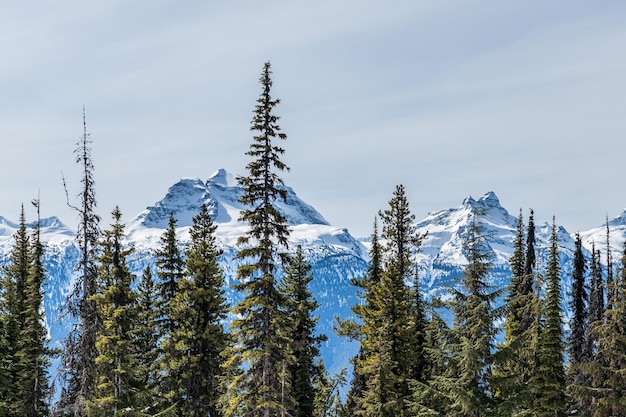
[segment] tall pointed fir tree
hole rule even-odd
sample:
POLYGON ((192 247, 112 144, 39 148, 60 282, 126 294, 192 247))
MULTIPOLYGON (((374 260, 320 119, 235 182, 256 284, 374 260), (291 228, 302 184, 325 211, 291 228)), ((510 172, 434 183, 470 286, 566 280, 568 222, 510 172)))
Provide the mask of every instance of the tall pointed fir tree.
POLYGON ((501 295, 502 290, 494 290, 488 283, 488 277, 492 268, 492 254, 482 227, 477 218, 480 213, 475 213, 468 229, 464 249, 468 263, 465 268, 459 289, 454 288, 451 290, 454 297, 450 304, 453 314, 451 357, 451 364, 448 374, 435 379, 434 386, 441 392, 447 392, 450 403, 448 416, 468 416, 475 417, 487 415, 493 408, 493 394, 490 389, 493 355, 497 330, 495 322, 502 314, 495 306, 496 299, 501 295))
POLYGON ((285 371, 294 361, 289 348, 290 341, 284 330, 289 328, 281 311, 285 305, 286 299, 277 289, 278 264, 286 264, 289 230, 286 218, 277 208, 276 201, 286 201, 286 190, 279 172, 289 169, 280 159, 285 150, 273 143, 273 139, 286 140, 286 135, 280 131, 279 118, 273 111, 280 101, 271 97, 272 84, 270 63, 266 62, 259 80, 262 86, 262 92, 257 102, 250 130, 255 133, 249 151, 245 153, 253 159, 247 166, 248 175, 237 179, 243 190, 239 202, 247 208, 241 211, 240 220, 250 226, 249 232, 238 240, 239 250, 235 258, 244 262, 238 267, 237 276, 239 283, 236 288, 244 294, 244 299, 231 310, 236 316, 231 325, 235 346, 229 352, 230 356, 226 363, 227 368, 240 370, 229 382, 223 398, 223 411, 226 416, 261 417, 279 416, 292 408, 291 387, 285 371))
POLYGON ((406 401, 410 397, 409 380, 423 381, 426 362, 424 346, 425 336, 425 319, 417 277, 417 272, 413 257, 418 251, 424 236, 416 232, 413 224, 415 219, 410 210, 404 187, 398 184, 394 192, 388 208, 378 213, 383 224, 381 237, 384 243, 381 254, 383 268, 379 283, 372 286, 373 309, 368 313, 373 313, 372 319, 364 320, 362 345, 366 356, 356 364, 358 371, 364 374, 368 380, 360 405, 363 416, 400 416, 408 414, 406 401), (406 282, 413 282, 414 287, 410 289, 406 282))
POLYGON ((590 360, 587 356, 586 341, 588 333, 588 296, 586 280, 587 265, 583 252, 582 240, 579 233, 576 233, 572 272, 572 285, 569 295, 569 305, 571 316, 569 324, 570 330, 567 340, 568 366, 566 372, 568 386, 569 400, 568 409, 570 413, 576 412, 588 414, 590 405, 589 401, 584 399, 589 396, 585 391, 589 381, 583 366, 590 360))
POLYGON ((137 400, 137 392, 142 390, 137 373, 138 355, 133 339, 133 327, 136 320, 136 305, 137 295, 131 287, 135 277, 129 270, 126 258, 132 253, 133 248, 124 248, 123 241, 125 235, 124 226, 121 222, 121 212, 117 206, 112 212, 113 223, 110 230, 104 230, 99 259, 99 292, 92 297, 102 319, 102 326, 97 335, 96 344, 98 355, 96 359, 97 381, 93 399, 87 403, 87 416, 127 416, 140 415, 141 406, 137 400))
POLYGON ((605 308, 605 286, 603 281, 602 266, 600 260, 600 251, 595 249, 595 243, 592 243, 592 256, 590 262, 590 285, 589 296, 587 337, 586 350, 586 355, 589 360, 593 360, 597 351, 598 337, 596 330, 597 326, 603 319, 605 308))
POLYGON ((292 394, 294 401, 294 408, 289 414, 295 417, 313 417, 315 409, 315 400, 318 393, 314 383, 322 371, 318 360, 320 344, 328 338, 324 335, 316 335, 316 328, 318 317, 312 315, 319 306, 310 290, 309 285, 313 279, 310 266, 305 260, 301 246, 298 246, 295 255, 285 269, 285 273, 279 285, 279 289, 287 300, 285 312, 289 317, 291 340, 291 351, 295 359, 288 370, 292 388, 292 394))
POLYGON ((157 363, 160 371, 158 384, 159 388, 157 395, 158 409, 172 409, 176 400, 169 395, 177 390, 179 376, 176 368, 172 367, 172 361, 176 354, 174 344, 167 342, 173 337, 178 324, 173 311, 174 300, 179 288, 179 282, 183 279, 185 263, 176 232, 177 221, 172 212, 170 214, 167 227, 160 239, 160 248, 155 252, 157 281, 156 285, 157 293, 157 327, 161 335, 160 351, 157 363))
POLYGON ((217 227, 213 222, 205 204, 193 219, 193 224, 190 230, 190 240, 186 249, 186 276, 179 281, 178 291, 171 304, 171 312, 177 324, 176 328, 169 338, 164 341, 165 345, 164 350, 174 352, 168 368, 177 378, 175 389, 168 394, 177 405, 178 415, 191 417, 220 416, 218 408, 218 399, 221 392, 219 381, 223 374, 221 366, 224 358, 220 356, 228 344, 223 325, 228 310, 222 287, 224 279, 218 261, 221 251, 217 245, 215 234, 217 227))
POLYGON ((7 391, 7 397, 3 398, 4 407, 9 415, 21 415, 26 412, 22 399, 30 394, 25 392, 26 387, 22 384, 21 378, 24 374, 24 353, 23 349, 25 345, 23 334, 27 301, 26 296, 30 265, 31 245, 27 230, 24 209, 22 205, 18 230, 13 236, 14 242, 9 257, 9 262, 4 271, 4 295, 6 302, 6 334, 9 341, 7 363, 7 368, 10 386, 7 391))
POLYGON ((23 327, 20 338, 22 342, 21 353, 21 373, 18 383, 20 394, 20 403, 22 408, 19 414, 26 417, 36 417, 49 415, 49 399, 51 392, 48 370, 51 358, 57 353, 47 345, 48 334, 44 323, 45 319, 43 309, 43 286, 46 272, 43 265, 44 248, 40 234, 40 221, 39 200, 34 200, 33 203, 37 210, 37 220, 33 229, 28 275, 25 290, 25 303, 23 317, 23 327))
POLYGON ((563 313, 561 289, 561 271, 558 247, 558 239, 556 222, 553 218, 547 266, 545 273, 546 284, 541 329, 541 336, 537 342, 537 360, 534 378, 531 382, 534 392, 534 415, 541 417, 557 417, 565 415, 566 395, 564 362, 565 344, 563 325, 563 313))
POLYGON ((610 242, 610 229, 608 215, 606 218, 606 267, 606 301, 607 309, 611 309, 613 300, 613 290, 615 287, 611 284, 614 278, 613 273, 613 263, 611 247, 610 242))
MULTIPOLYGON (((139 403, 150 404, 150 400, 158 397, 160 370, 158 361, 159 353, 159 341, 161 332, 158 327, 157 291, 151 267, 147 265, 137 286, 137 298, 136 302, 137 318, 133 331, 133 342, 137 351, 142 353, 137 357, 137 377, 143 389, 138 394, 139 403)), ((145 411, 149 414, 156 414, 159 410, 157 402, 152 401, 152 405, 146 406, 145 411)))
POLYGON ((534 312, 534 266, 535 252, 533 211, 531 210, 528 230, 525 238, 522 210, 520 210, 516 228, 517 232, 513 244, 514 251, 509 261, 512 275, 505 301, 505 342, 499 346, 495 359, 493 384, 498 403, 499 413, 505 415, 525 415, 532 407, 532 397, 529 391, 528 382, 531 377, 532 366, 534 354, 531 348, 532 326, 536 319, 534 312))
POLYGON ((82 190, 79 195, 80 206, 72 206, 68 201, 68 205, 77 211, 79 216, 77 238, 80 257, 76 266, 77 276, 73 289, 68 298, 67 307, 69 314, 78 321, 66 339, 62 360, 62 368, 64 384, 60 400, 57 405, 55 414, 64 415, 85 416, 85 403, 92 399, 96 381, 95 359, 97 355, 95 343, 99 324, 99 318, 92 297, 96 294, 98 277, 97 264, 96 260, 100 233, 100 218, 96 211, 97 203, 95 195, 94 166, 91 154, 91 137, 87 132, 85 111, 83 107, 83 134, 75 149, 76 161, 82 168, 82 190))

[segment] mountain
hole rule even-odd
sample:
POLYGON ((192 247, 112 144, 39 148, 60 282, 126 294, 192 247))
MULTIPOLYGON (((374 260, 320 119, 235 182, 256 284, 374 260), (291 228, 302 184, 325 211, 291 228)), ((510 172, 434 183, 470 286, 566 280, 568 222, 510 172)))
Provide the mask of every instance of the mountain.
MULTIPOLYGON (((368 265, 367 241, 358 241, 344 228, 332 226, 310 205, 301 200, 292 188, 286 187, 287 201, 277 206, 286 217, 291 229, 289 244, 292 251, 300 244, 314 274, 311 289, 320 305, 318 330, 330 337, 322 346, 322 355, 329 370, 334 373, 349 365, 349 359, 357 353, 358 345, 336 337, 332 329, 336 316, 346 318, 351 316, 351 306, 359 302, 355 289, 350 283, 350 278, 364 275, 368 265)), ((230 303, 236 303, 242 296, 230 287, 236 280, 237 261, 233 259, 237 251, 236 241, 246 230, 247 226, 237 221, 243 208, 238 201, 242 191, 233 175, 220 168, 207 180, 184 178, 169 188, 163 198, 126 222, 126 244, 135 248, 129 263, 132 271, 139 277, 146 266, 154 267, 154 251, 158 248, 171 212, 177 220, 177 233, 183 250, 192 221, 202 204, 206 204, 217 226, 217 242, 224 252, 220 262, 225 274, 225 290, 230 303)), ((463 242, 473 215, 484 226, 494 266, 490 284, 497 288, 508 285, 510 272, 508 261, 512 253, 512 242, 515 236, 517 218, 503 208, 495 193, 489 192, 479 198, 466 197, 459 207, 432 212, 415 224, 417 231, 428 234, 417 257, 421 289, 426 298, 434 296, 447 297, 447 287, 456 284, 467 262, 463 252, 463 242)), ((48 272, 44 299, 47 322, 53 346, 60 347, 73 322, 63 314, 63 305, 71 289, 78 256, 74 232, 52 217, 41 221, 42 238, 46 244, 45 266, 48 272)), ((563 299, 567 301, 574 244, 572 236, 560 226, 558 230, 563 281, 563 299)), ((18 225, 0 216, 0 263, 6 264, 18 225)), ((626 212, 609 222, 614 259, 618 261, 626 232, 626 212)), ((551 223, 539 224, 535 216, 539 265, 546 256, 551 232, 551 223)), ((581 233, 587 249, 594 240, 604 251, 606 239, 606 225, 581 233)), ((107 229, 110 219, 103 215, 102 227, 107 229)))

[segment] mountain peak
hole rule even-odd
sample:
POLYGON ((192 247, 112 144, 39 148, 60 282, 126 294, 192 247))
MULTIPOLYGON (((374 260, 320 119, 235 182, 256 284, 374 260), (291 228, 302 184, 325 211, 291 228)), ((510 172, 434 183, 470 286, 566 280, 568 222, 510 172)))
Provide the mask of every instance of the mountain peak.
POLYGON ((479 207, 485 209, 500 208, 501 206, 499 199, 493 191, 489 191, 477 200, 474 199, 471 195, 465 198, 462 203, 462 207, 466 207, 475 208, 479 207))
POLYGON ((235 175, 234 175, 222 168, 220 168, 211 175, 208 180, 206 185, 216 185, 226 187, 234 187, 238 186, 238 182, 235 175))

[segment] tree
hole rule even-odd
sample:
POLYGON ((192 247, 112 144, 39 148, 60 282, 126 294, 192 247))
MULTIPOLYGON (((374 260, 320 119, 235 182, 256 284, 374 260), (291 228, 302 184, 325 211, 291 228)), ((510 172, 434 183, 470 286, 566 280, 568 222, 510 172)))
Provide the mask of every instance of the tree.
POLYGON ((223 374, 221 367, 223 360, 221 354, 227 345, 227 339, 222 322, 226 318, 227 306, 222 288, 223 276, 218 260, 221 253, 217 246, 215 235, 216 228, 204 203, 200 211, 193 219, 193 224, 190 230, 190 239, 186 251, 186 277, 180 280, 178 292, 172 301, 171 310, 177 325, 170 338, 166 339, 165 351, 170 350, 167 344, 171 344, 173 354, 169 366, 171 373, 177 377, 175 390, 169 394, 178 405, 179 415, 199 417, 210 416, 219 416, 217 404, 221 389, 219 381, 223 374))
POLYGON ((75 149, 76 161, 82 168, 82 191, 79 195, 81 205, 77 207, 70 205, 68 196, 68 205, 78 212, 79 218, 77 236, 80 258, 76 266, 78 274, 74 287, 68 298, 67 307, 69 314, 78 321, 66 340, 62 360, 64 387, 55 413, 62 415, 71 414, 75 416, 85 416, 85 402, 91 400, 96 381, 95 359, 97 355, 96 345, 96 336, 100 322, 93 298, 97 291, 98 271, 96 260, 100 233, 100 216, 96 213, 97 201, 95 195, 94 166, 91 155, 91 137, 87 132, 85 111, 83 107, 83 134, 75 149))
POLYGON ((450 373, 444 378, 440 377, 435 380, 435 386, 442 391, 448 391, 451 400, 449 416, 484 416, 493 406, 493 396, 490 388, 494 346, 497 329, 494 322, 502 314, 494 305, 497 297, 501 295, 502 290, 493 290, 488 284, 487 279, 492 267, 490 248, 487 243, 482 227, 478 222, 475 214, 468 228, 467 235, 464 245, 464 250, 468 263, 465 268, 460 284, 460 288, 451 290, 454 297, 450 304, 454 316, 453 320, 450 373))
POLYGON ((44 247, 41 241, 40 232, 39 199, 32 202, 37 209, 37 219, 31 237, 31 251, 29 259, 29 269, 24 291, 25 301, 23 313, 23 326, 20 337, 22 343, 20 355, 21 374, 17 382, 21 407, 20 414, 27 417, 37 417, 49 414, 49 405, 48 400, 51 393, 48 370, 50 360, 57 352, 47 346, 48 333, 44 324, 43 301, 43 286, 46 272, 43 266, 44 247))
POLYGON ((562 322, 563 318, 561 287, 560 265, 558 247, 558 239, 556 222, 553 217, 552 230, 546 272, 546 287, 540 338, 537 341, 537 360, 534 378, 531 381, 534 397, 534 412, 536 416, 562 416, 565 412, 566 398, 564 360, 565 344, 562 322))
POLYGON ((4 286, 5 308, 5 330, 8 343, 6 360, 9 387, 6 388, 5 407, 8 413, 16 415, 25 415, 27 404, 21 402, 23 398, 29 398, 31 394, 26 392, 27 388, 24 378, 27 370, 25 362, 29 359, 25 357, 24 349, 28 342, 24 340, 25 320, 27 301, 27 289, 30 272, 31 250, 31 244, 26 225, 24 210, 22 205, 18 231, 13 236, 14 243, 9 256, 9 264, 5 268, 4 286))
POLYGON ((289 367, 289 371, 293 397, 295 405, 292 416, 297 417, 314 417, 317 388, 314 383, 321 371, 320 365, 316 360, 319 355, 319 345, 328 338, 324 335, 316 335, 315 329, 318 318, 311 315, 319 307, 308 286, 314 277, 310 272, 311 266, 307 264, 302 251, 302 247, 298 246, 295 255, 285 270, 285 274, 279 285, 279 289, 287 299, 286 310, 291 325, 289 331, 291 335, 291 351, 295 360, 289 367))
POLYGON ((592 375, 594 379, 594 394, 593 413, 593 417, 612 416, 621 416, 626 415, 626 389, 623 382, 626 369, 626 243, 625 241, 621 262, 621 271, 608 284, 608 289, 612 294, 612 302, 605 312, 603 321, 596 322, 593 327, 598 336, 598 348, 595 359, 590 365, 592 369, 592 375))
POLYGON ((286 302, 285 297, 276 288, 278 266, 286 264, 289 231, 286 217, 276 208, 276 200, 286 201, 287 193, 278 171, 288 170, 287 165, 280 160, 285 150, 271 142, 275 138, 285 140, 286 136, 280 129, 274 110, 281 100, 271 98, 272 79, 270 62, 266 62, 260 80, 262 91, 255 108, 251 129, 255 133, 250 149, 246 154, 254 159, 247 165, 248 175, 237 179, 243 190, 239 202, 246 207, 240 214, 240 220, 250 226, 249 231, 238 239, 239 251, 235 258, 244 262, 238 267, 237 276, 239 282, 235 287, 246 296, 232 310, 237 317, 231 324, 235 345, 229 352, 230 356, 226 363, 227 368, 240 370, 230 381, 223 399, 223 410, 226 416, 264 416, 281 415, 291 408, 292 399, 284 393, 291 393, 290 381, 286 379, 285 371, 293 360, 289 347, 289 339, 285 333, 287 325, 281 312, 286 302))
POLYGON ((155 413, 159 410, 159 405, 162 401, 159 383, 160 379, 160 371, 158 361, 160 332, 158 327, 157 291, 151 267, 147 266, 144 270, 137 288, 136 311, 136 323, 133 329, 132 338, 136 351, 141 353, 137 359, 137 377, 143 390, 138 395, 140 404, 149 404, 152 399, 152 405, 145 411, 155 413))
POLYGON ((134 248, 124 248, 122 240, 125 236, 124 226, 121 222, 121 212, 117 206, 112 213, 114 222, 109 230, 105 230, 101 244, 102 249, 99 259, 100 292, 92 297, 102 318, 102 326, 96 337, 96 345, 98 352, 96 359, 97 381, 93 399, 88 402, 87 416, 98 416, 139 415, 140 405, 137 400, 137 392, 142 390, 137 372, 138 354, 133 339, 133 326, 136 321, 136 305, 137 295, 131 288, 135 277, 129 270, 126 260, 134 248))
POLYGON ((160 371, 158 384, 161 395, 160 401, 164 402, 158 408, 168 409, 175 406, 175 399, 169 395, 177 390, 179 377, 172 361, 176 356, 175 345, 168 341, 173 337, 178 325, 176 316, 173 312, 174 299, 179 289, 179 284, 184 276, 184 262, 176 232, 176 218, 170 213, 168 227, 161 237, 160 242, 161 246, 155 253, 158 280, 156 284, 157 296, 156 308, 157 312, 157 327, 161 337, 161 342, 159 346, 159 356, 157 362, 160 371))
POLYGON ((588 330, 586 352, 585 354, 590 360, 593 359, 597 349, 598 340, 598 336, 595 331, 598 323, 603 320, 605 309, 605 299, 604 286, 602 274, 602 266, 600 262, 600 251, 595 249, 595 244, 592 244, 592 256, 590 264, 590 287, 588 313, 588 330))
MULTIPOLYGON (((505 342, 499 346, 495 357, 493 385, 498 401, 498 409, 501 414, 507 415, 519 415, 528 411, 531 407, 531 397, 528 391, 528 383, 532 367, 533 353, 529 343, 531 336, 530 329, 535 319, 533 305, 534 294, 533 290, 534 278, 533 267, 526 262, 527 257, 534 258, 534 254, 527 251, 526 245, 534 246, 534 242, 525 241, 524 227, 522 211, 520 210, 516 228, 517 232, 513 244, 514 251, 509 261, 512 273, 511 279, 505 301, 505 342)), ((529 230, 528 234, 534 233, 529 230)))
POLYGON ((587 355, 588 351, 586 347, 588 331, 588 297, 586 281, 587 264, 582 249, 582 242, 579 232, 575 237, 575 247, 572 272, 572 287, 569 293, 570 298, 569 305, 572 315, 570 321, 570 331, 567 341, 567 348, 569 364, 567 370, 568 390, 571 401, 569 407, 570 411, 579 410, 585 412, 589 411, 590 404, 582 398, 588 395, 583 391, 588 385, 589 381, 583 366, 591 359, 587 355))

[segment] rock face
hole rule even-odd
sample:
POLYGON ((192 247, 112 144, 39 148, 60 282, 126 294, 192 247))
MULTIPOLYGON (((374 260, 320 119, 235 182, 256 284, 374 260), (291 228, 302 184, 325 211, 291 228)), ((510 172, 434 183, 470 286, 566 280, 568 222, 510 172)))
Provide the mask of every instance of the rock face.
MULTIPOLYGON (((358 241, 344 228, 331 226, 313 207, 299 199, 291 188, 285 186, 288 201, 277 206, 286 217, 291 229, 289 248, 293 251, 300 244, 315 276, 310 288, 320 305, 318 330, 330 338, 322 345, 322 356, 331 373, 350 366, 349 359, 357 353, 358 345, 336 337, 332 328, 336 316, 344 318, 351 316, 351 307, 359 301, 355 289, 350 283, 351 277, 362 277, 368 266, 367 240, 358 241)), ((242 192, 232 174, 220 168, 207 180, 184 178, 169 188, 163 199, 148 207, 126 223, 126 244, 136 248, 129 262, 133 272, 139 277, 146 266, 155 268, 153 256, 172 213, 177 221, 177 233, 183 249, 189 238, 188 231, 202 204, 206 204, 217 226, 217 240, 224 252, 220 262, 225 274, 224 286, 229 301, 234 305, 242 296, 232 289, 239 261, 234 260, 237 238, 246 232, 247 226, 238 221, 240 211, 244 208, 237 202, 242 192)), ((510 275, 509 260, 516 231, 517 216, 513 216, 504 209, 492 191, 477 199, 466 197, 459 207, 430 213, 415 225, 417 230, 428 235, 418 255, 420 286, 426 298, 436 295, 445 297, 449 286, 457 285, 455 279, 461 277, 467 261, 463 253, 463 242, 473 216, 483 225, 493 257, 494 267, 490 282, 495 288, 508 285, 510 275)), ((53 217, 41 221, 42 238, 46 243, 45 265, 49 275, 45 285, 45 308, 47 322, 53 346, 60 347, 73 323, 62 314, 65 301, 71 289, 78 252, 75 242, 75 233, 53 217)), ((558 228, 565 303, 570 285, 570 275, 574 241, 565 229, 558 228)), ((0 258, 6 264, 18 225, 0 217, 0 258)), ((626 232, 626 212, 610 222, 613 259, 618 261, 626 232)), ((536 225, 539 265, 547 253, 551 224, 536 225)), ((606 225, 581 234, 587 248, 596 241, 596 248, 606 248, 606 225)), ((105 218, 102 223, 106 226, 110 220, 105 218)), ((54 362, 52 375, 58 365, 54 362)))

